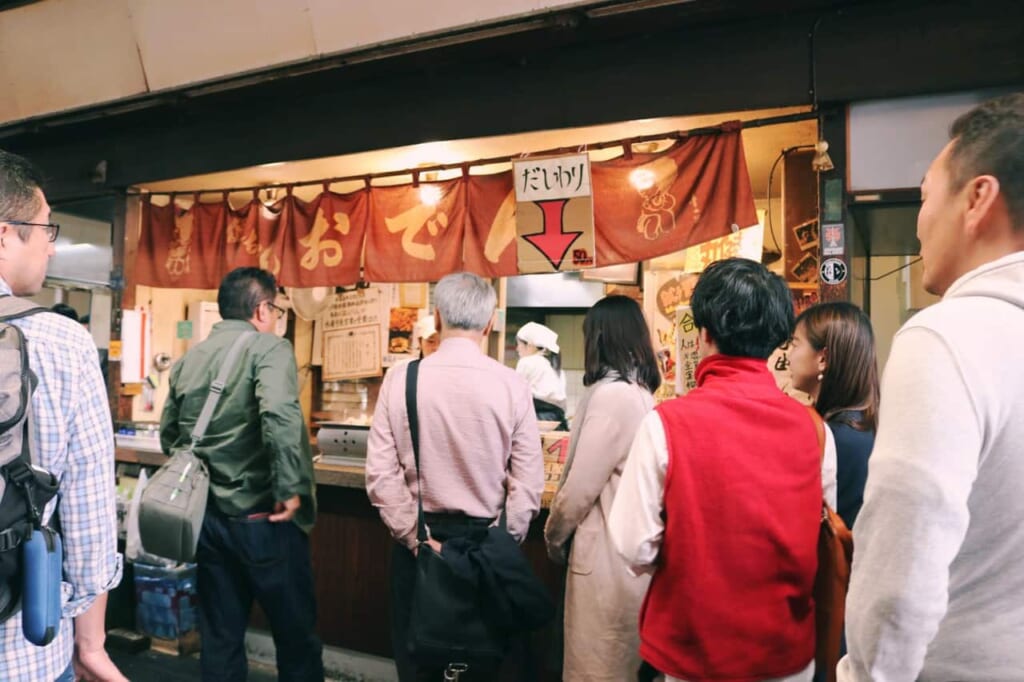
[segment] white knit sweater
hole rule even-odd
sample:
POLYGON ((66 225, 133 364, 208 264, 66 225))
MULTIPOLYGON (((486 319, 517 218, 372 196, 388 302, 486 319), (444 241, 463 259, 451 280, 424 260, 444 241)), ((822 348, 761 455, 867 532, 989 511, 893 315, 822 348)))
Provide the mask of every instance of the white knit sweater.
POLYGON ((880 422, 870 466, 864 504, 855 528, 852 583, 847 602, 848 655, 839 664, 839 681, 908 682, 912 680, 999 682, 1024 681, 1024 252, 1018 252, 976 269, 955 281, 941 302, 917 314, 897 333, 882 383, 880 422))

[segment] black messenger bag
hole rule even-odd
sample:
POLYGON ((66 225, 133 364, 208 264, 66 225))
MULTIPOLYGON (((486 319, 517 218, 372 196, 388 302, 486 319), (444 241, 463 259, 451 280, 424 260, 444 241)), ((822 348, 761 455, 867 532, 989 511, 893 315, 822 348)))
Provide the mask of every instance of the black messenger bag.
MULTIPOLYGON (((428 535, 424 517, 422 494, 418 492, 418 550, 416 558, 415 584, 412 601, 407 644, 411 657, 420 665, 426 667, 455 667, 461 671, 498 666, 504 656, 507 638, 484 617, 483 601, 478 584, 456 573, 444 558, 427 544, 428 535)), ((416 391, 419 360, 409 364, 406 382, 406 401, 419 484, 419 458, 418 417, 416 407, 416 391)))

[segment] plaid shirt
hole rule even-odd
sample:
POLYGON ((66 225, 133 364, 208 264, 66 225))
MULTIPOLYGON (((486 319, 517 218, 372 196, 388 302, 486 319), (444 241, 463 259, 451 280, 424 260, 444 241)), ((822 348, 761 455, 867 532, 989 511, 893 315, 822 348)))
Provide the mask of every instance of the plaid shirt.
MULTIPOLYGON (((32 402, 35 425, 35 464, 54 473, 60 481, 59 496, 47 506, 45 516, 49 519, 58 503, 64 551, 63 616, 58 637, 46 647, 33 646, 22 635, 20 614, 0 625, 0 677, 6 682, 35 682, 56 680, 70 663, 73 646, 73 618, 89 608, 97 596, 112 589, 120 582, 122 565, 117 549, 117 532, 113 429, 95 344, 82 326, 65 317, 51 313, 41 313, 13 321, 23 332, 27 340, 30 366, 40 380, 32 402)), ((11 294, 10 287, 0 278, 0 294, 11 294)))

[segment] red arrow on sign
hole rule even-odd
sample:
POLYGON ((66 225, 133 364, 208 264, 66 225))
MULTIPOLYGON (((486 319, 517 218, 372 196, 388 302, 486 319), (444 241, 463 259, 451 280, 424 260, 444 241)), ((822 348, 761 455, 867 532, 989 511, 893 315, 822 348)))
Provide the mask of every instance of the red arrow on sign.
POLYGON ((522 236, 529 242, 549 261, 554 269, 558 270, 571 245, 578 239, 582 232, 564 232, 563 227, 563 220, 564 208, 570 199, 558 199, 533 202, 543 211, 543 232, 522 236))
POLYGON ((566 460, 569 443, 566 437, 560 438, 547 448, 547 453, 554 455, 557 451, 557 461, 563 464, 566 460))

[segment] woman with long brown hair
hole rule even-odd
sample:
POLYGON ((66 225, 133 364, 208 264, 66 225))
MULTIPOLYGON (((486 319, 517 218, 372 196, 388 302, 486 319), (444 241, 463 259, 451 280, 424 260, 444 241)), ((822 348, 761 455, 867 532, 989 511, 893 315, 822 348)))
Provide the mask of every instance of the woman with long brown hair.
POLYGON ((563 680, 567 682, 617 682, 634 678, 640 665, 638 619, 640 607, 650 581, 650 576, 632 576, 607 535, 606 523, 633 438, 643 417, 654 407, 653 395, 661 380, 646 322, 639 305, 630 298, 612 295, 599 300, 588 312, 584 320, 585 368, 583 383, 587 388, 577 408, 565 468, 544 529, 549 556, 558 563, 568 563, 565 597, 563 680))
POLYGON ((788 353, 794 386, 812 396, 817 411, 828 424, 836 440, 838 493, 837 511, 848 527, 852 527, 862 504, 870 454, 873 447, 879 403, 879 384, 874 335, 869 318, 861 309, 851 303, 835 302, 816 305, 805 310, 796 320, 795 329, 788 353))

